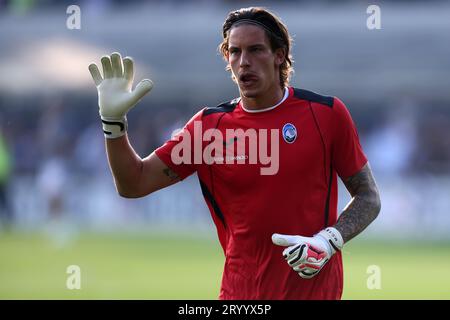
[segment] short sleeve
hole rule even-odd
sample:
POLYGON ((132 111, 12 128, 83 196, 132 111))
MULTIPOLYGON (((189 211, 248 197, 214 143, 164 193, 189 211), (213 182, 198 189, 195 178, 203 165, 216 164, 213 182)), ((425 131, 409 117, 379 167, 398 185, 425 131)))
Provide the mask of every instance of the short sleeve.
POLYGON ((344 179, 358 173, 367 162, 367 159, 361 146, 357 130, 355 125, 348 110, 342 101, 337 98, 334 98, 333 109, 333 122, 334 131, 333 138, 333 145, 332 164, 339 176, 344 179))
POLYGON ((184 127, 161 146, 155 150, 156 155, 173 171, 179 176, 182 180, 194 173, 197 169, 195 162, 194 152, 195 148, 195 143, 194 139, 198 138, 201 139, 201 125, 203 109, 202 109, 189 120, 184 127), (200 132, 195 132, 196 130, 200 130, 200 132))

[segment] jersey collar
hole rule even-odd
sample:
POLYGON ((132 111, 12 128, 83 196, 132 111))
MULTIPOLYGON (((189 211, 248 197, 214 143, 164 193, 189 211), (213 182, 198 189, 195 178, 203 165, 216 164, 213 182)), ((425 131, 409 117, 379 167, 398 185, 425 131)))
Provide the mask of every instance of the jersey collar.
POLYGON ((243 106, 242 101, 240 101, 241 108, 246 112, 249 113, 257 113, 266 112, 274 109, 283 103, 289 96, 290 91, 288 87, 285 87, 284 92, 284 94, 281 100, 276 104, 272 106, 262 109, 253 110, 247 109, 243 106))

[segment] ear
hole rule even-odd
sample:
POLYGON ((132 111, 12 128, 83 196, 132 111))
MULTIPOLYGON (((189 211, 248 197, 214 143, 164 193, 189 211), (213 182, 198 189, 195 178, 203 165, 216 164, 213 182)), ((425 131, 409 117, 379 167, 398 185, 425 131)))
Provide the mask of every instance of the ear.
POLYGON ((286 54, 286 50, 283 48, 277 48, 275 52, 275 62, 277 66, 280 66, 285 60, 286 54))

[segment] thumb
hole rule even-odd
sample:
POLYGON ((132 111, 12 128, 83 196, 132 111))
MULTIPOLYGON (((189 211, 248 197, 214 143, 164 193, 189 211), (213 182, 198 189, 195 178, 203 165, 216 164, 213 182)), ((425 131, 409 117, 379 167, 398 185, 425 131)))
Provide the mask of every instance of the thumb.
POLYGON ((153 83, 150 79, 145 79, 138 83, 132 93, 132 105, 136 104, 139 100, 143 98, 148 92, 150 92, 153 87, 153 83))
POLYGON ((272 236, 272 241, 275 245, 284 246, 291 246, 297 244, 299 241, 298 236, 290 235, 286 235, 274 233, 272 236))

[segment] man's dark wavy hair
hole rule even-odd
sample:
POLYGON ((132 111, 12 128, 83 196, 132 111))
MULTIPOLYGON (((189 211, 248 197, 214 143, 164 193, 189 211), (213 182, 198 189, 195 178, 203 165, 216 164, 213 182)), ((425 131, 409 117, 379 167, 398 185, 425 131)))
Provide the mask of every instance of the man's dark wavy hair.
MULTIPOLYGON (((227 61, 230 30, 234 24, 252 23, 261 26, 265 31, 269 39, 272 51, 275 52, 276 49, 283 48, 285 51, 285 61, 280 66, 280 84, 282 88, 288 86, 291 75, 294 71, 293 64, 293 60, 290 51, 292 45, 292 41, 287 28, 276 15, 264 8, 260 7, 249 7, 230 12, 224 22, 222 30, 223 40, 218 48, 224 59, 227 61)), ((227 72, 231 70, 229 63, 226 67, 227 72)))

